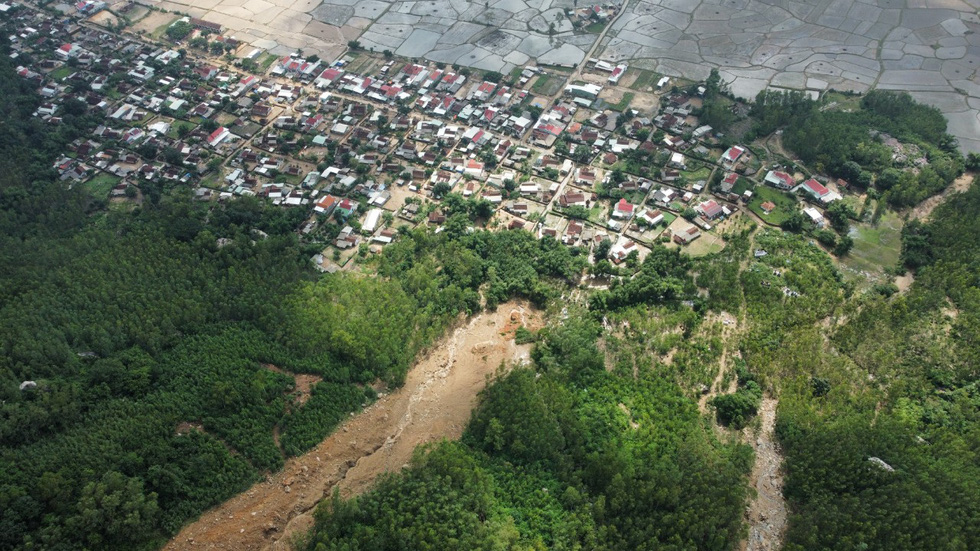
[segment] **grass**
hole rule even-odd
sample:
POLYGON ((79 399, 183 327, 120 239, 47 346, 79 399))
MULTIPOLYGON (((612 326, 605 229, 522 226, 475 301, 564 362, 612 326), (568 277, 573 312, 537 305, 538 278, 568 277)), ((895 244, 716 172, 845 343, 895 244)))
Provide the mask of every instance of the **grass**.
POLYGON ((692 171, 681 171, 681 174, 690 182, 695 182, 699 180, 707 180, 710 176, 711 172, 711 168, 707 167, 701 167, 692 171))
POLYGON ((609 108, 617 112, 621 112, 627 109, 635 96, 635 94, 631 92, 628 92, 623 95, 623 97, 618 103, 609 105, 609 108))
POLYGON ((637 76, 633 83, 628 87, 634 90, 645 91, 650 87, 655 86, 661 77, 658 73, 644 69, 632 69, 637 72, 637 76))
POLYGON ((122 180, 118 177, 104 173, 100 173, 83 184, 83 187, 92 195, 97 198, 102 199, 107 198, 112 188, 122 180))
POLYGON ((795 212, 799 209, 796 199, 776 189, 766 186, 757 186, 748 208, 763 220, 771 224, 778 225, 785 221, 795 212), (777 206, 769 215, 765 214, 760 205, 767 201, 771 201, 777 206))
POLYGON ((711 233, 703 232, 701 237, 686 246, 685 251, 688 255, 695 257, 704 256, 722 251, 725 245, 724 241, 719 237, 711 233))
POLYGON ((744 177, 739 177, 731 191, 733 193, 738 195, 742 195, 746 190, 751 190, 755 187, 752 181, 744 177))
POLYGON ((177 119, 173 121, 170 128, 166 134, 166 136, 172 139, 179 139, 178 127, 182 126, 188 126, 189 131, 193 131, 196 126, 195 124, 177 119))
POLYGON ((156 28, 150 35, 153 39, 157 40, 161 40, 165 35, 168 28, 176 21, 181 17, 177 16, 172 19, 156 28))
POLYGON ((600 34, 606 26, 606 22, 593 22, 585 27, 586 31, 593 34, 600 34))
POLYGON ((278 58, 276 55, 266 52, 260 59, 257 63, 263 73, 269 70, 271 66, 278 58))
POLYGON ((563 82, 563 79, 559 77, 551 75, 539 75, 532 86, 531 89, 533 93, 544 96, 549 96, 557 93, 563 82))
POLYGON ((901 250, 901 231, 903 222, 896 213, 887 210, 876 225, 862 223, 853 225, 850 234, 854 241, 854 246, 848 255, 842 259, 842 263, 856 271, 878 272, 897 265, 899 261, 901 250))
POLYGON ((67 65, 63 65, 49 74, 49 77, 54 80, 61 81, 70 75, 74 72, 73 68, 67 65))

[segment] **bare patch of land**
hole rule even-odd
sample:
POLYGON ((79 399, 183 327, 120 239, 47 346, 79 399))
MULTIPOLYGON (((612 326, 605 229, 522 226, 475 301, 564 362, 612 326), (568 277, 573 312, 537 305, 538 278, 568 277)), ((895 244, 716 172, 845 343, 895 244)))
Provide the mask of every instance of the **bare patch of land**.
POLYGON ((774 440, 774 428, 778 401, 771 397, 764 397, 758 413, 761 424, 757 433, 753 434, 752 428, 747 427, 743 434, 744 439, 752 446, 756 457, 750 481, 757 494, 747 509, 747 521, 749 525, 749 538, 740 545, 740 551, 767 551, 780 549, 787 522, 787 509, 783 493, 782 457, 774 440))
POLYGON ((533 329, 541 325, 541 313, 520 302, 508 302, 495 311, 480 314, 463 323, 437 345, 410 371, 403 387, 387 395, 350 420, 306 455, 288 460, 283 470, 212 510, 185 528, 165 547, 169 550, 192 549, 233 549, 237 550, 286 549, 292 535, 305 533, 313 524, 312 512, 317 503, 338 488, 344 497, 365 492, 380 474, 400 470, 408 463, 415 448, 421 444, 460 436, 480 391, 500 365, 526 361, 531 345, 516 345, 512 335, 521 324, 533 329))

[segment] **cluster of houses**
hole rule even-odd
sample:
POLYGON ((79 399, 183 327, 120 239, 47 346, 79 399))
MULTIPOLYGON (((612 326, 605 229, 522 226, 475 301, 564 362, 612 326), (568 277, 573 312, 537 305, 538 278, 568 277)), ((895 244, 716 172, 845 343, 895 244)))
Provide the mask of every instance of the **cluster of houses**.
MULTIPOLYGON (((679 92, 666 95, 658 113, 632 113, 624 125, 619 112, 595 107, 603 87, 593 84, 568 84, 558 99, 546 103, 529 92, 531 80, 543 76, 542 68, 528 67, 512 81, 489 80, 469 70, 379 58, 362 71, 349 71, 347 58, 329 63, 295 54, 277 58, 266 75, 258 75, 213 64, 206 57, 132 39, 24 8, 7 11, 15 26, 11 58, 24 60, 17 75, 35 84, 44 101, 34 115, 49 124, 60 124, 66 101, 78 99, 104 119, 91 136, 76 140, 54 166, 64 182, 83 185, 94 178, 113 179, 112 200, 139 201, 143 182, 188 186, 201 201, 256 195, 284 208, 308 209, 309 215, 297 232, 344 252, 380 248, 397 238, 396 226, 419 224, 442 225, 446 218, 439 202, 449 193, 489 205, 494 228, 527 229, 569 245, 589 247, 608 238, 613 243, 609 258, 617 264, 665 239, 685 246, 738 210, 738 198, 725 191, 705 199, 705 179, 688 182, 683 175, 694 165, 725 171, 729 192, 750 153, 740 145, 712 153, 712 128, 697 121, 698 97, 679 92), (614 178, 620 158, 638 150, 665 158, 658 180, 630 175, 614 178), (560 140, 570 147, 567 153, 551 149, 560 140), (697 215, 691 222, 677 216, 689 210, 697 215)), ((764 182, 810 195, 817 203, 826 204, 840 197, 813 179, 797 184, 772 171, 764 182)), ((594 69, 608 73, 607 83, 615 86, 629 67, 594 59, 594 69)), ((202 20, 190 20, 197 32, 220 33, 221 28, 202 20)), ((325 270, 336 265, 327 251, 316 260, 325 270)))

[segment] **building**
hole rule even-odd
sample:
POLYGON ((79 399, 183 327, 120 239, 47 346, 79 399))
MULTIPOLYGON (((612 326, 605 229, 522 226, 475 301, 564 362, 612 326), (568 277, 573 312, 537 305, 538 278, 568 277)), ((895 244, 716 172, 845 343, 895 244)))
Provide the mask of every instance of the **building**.
POLYGON ((594 84, 586 84, 582 85, 568 85, 565 89, 565 93, 574 97, 593 100, 597 99, 602 90, 602 87, 594 84))
POLYGON ((673 235, 673 241, 680 245, 686 245, 692 242, 701 235, 700 231, 696 226, 691 226, 673 235))
POLYGON ((823 204, 827 204, 842 197, 838 194, 830 190, 821 184, 816 180, 811 178, 796 187, 795 191, 801 191, 813 199, 823 204))
POLYGON ((821 212, 817 209, 813 207, 807 207, 803 209, 804 213, 811 222, 817 227, 822 228, 825 226, 826 222, 821 212))
POLYGON ((223 27, 218 23, 216 23, 197 18, 191 18, 189 22, 194 27, 199 30, 206 31, 216 34, 221 34, 223 27))
POLYGON ((764 182, 780 190, 789 191, 795 187, 795 181, 792 176, 784 172, 778 171, 770 170, 765 177, 764 182))
POLYGON ((723 207, 713 200, 709 200, 701 203, 696 208, 697 211, 708 220, 714 220, 723 216, 724 216, 724 212, 723 207))
POLYGON ((732 166, 741 158, 745 151, 744 149, 738 146, 732 146, 722 155, 721 159, 722 163, 728 166, 732 166))
POLYGON ((661 210, 652 210, 648 209, 640 214, 638 218, 643 220, 650 226, 656 226, 662 222, 663 222, 665 218, 661 210))
POLYGON ((629 219, 632 215, 634 211, 634 206, 628 202, 624 197, 615 205, 612 215, 614 218, 621 219, 629 219))
POLYGON ((224 127, 220 127, 210 134, 208 138, 208 144, 213 148, 218 146, 225 140, 231 136, 230 131, 224 127))

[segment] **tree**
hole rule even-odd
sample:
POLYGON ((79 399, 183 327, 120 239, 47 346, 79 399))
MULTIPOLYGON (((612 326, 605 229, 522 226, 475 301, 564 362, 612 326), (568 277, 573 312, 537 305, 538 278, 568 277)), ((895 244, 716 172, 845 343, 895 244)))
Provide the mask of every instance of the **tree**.
POLYGON ((433 198, 440 199, 452 190, 452 186, 446 182, 438 182, 433 186, 432 190, 433 198))
POLYGON ((166 31, 167 37, 172 41, 176 42, 184 38, 192 32, 194 28, 189 22, 183 21, 177 21, 168 27, 166 31))
POLYGON ((830 204, 826 210, 827 217, 834 230, 841 234, 845 234, 849 229, 849 219, 857 216, 851 207, 842 201, 835 201, 830 204))
POLYGON ((132 533, 143 534, 151 531, 159 510, 156 493, 144 494, 142 481, 137 478, 128 478, 119 472, 106 472, 99 482, 92 482, 85 486, 77 503, 77 515, 68 520, 70 529, 89 545, 100 547, 117 545, 126 541, 132 533))
POLYGON ((834 254, 839 257, 845 256, 849 253, 853 246, 853 239, 847 235, 842 235, 833 250, 834 254))
POLYGON ((596 261, 603 260, 607 258, 610 250, 612 246, 612 242, 608 239, 603 239, 595 248, 593 256, 596 261))

